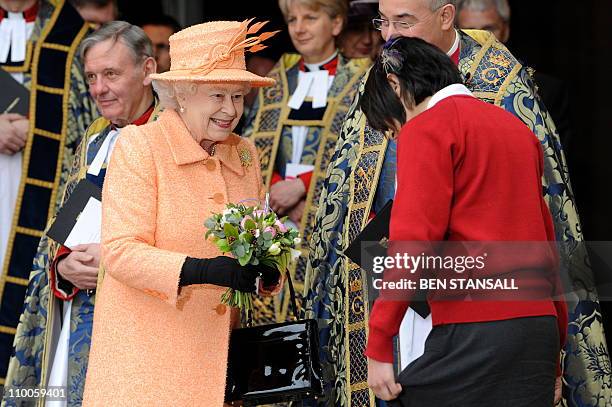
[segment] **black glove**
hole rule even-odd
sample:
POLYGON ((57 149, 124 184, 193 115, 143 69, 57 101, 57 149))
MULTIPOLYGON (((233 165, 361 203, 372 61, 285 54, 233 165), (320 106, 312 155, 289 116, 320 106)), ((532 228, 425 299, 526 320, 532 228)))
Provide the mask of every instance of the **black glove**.
POLYGON ((275 268, 270 267, 262 265, 257 266, 250 266, 256 268, 258 272, 262 274, 263 287, 269 287, 277 285, 279 281, 280 277, 280 272, 275 268))
POLYGON ((180 286, 196 284, 212 284, 227 287, 244 292, 254 292, 256 288, 255 282, 260 272, 254 266, 241 266, 237 260, 226 256, 220 256, 215 258, 205 259, 200 259, 187 257, 182 267, 180 281, 180 286))

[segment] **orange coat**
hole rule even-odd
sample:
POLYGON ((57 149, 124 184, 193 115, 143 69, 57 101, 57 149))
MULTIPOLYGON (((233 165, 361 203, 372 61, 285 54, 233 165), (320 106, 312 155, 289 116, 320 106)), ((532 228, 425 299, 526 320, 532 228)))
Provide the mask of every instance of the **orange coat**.
POLYGON ((259 163, 256 150, 250 142, 235 135, 216 147, 215 156, 209 156, 191 136, 178 114, 172 110, 166 110, 157 121, 140 127, 129 126, 122 130, 110 163, 103 190, 102 261, 106 274, 97 294, 90 358, 85 387, 84 406, 222 406, 226 379, 226 365, 232 312, 224 306, 219 306, 224 288, 211 285, 199 285, 179 288, 179 275, 186 256, 205 258, 221 255, 215 245, 205 239, 204 221, 214 212, 221 212, 227 203, 261 197, 263 192, 259 163))

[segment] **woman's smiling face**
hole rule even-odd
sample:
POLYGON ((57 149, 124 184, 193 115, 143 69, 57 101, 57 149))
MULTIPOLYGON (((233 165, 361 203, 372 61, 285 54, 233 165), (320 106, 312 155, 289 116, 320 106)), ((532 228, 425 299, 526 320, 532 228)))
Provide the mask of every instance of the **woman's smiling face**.
POLYGON ((249 92, 249 87, 244 84, 199 84, 195 93, 177 94, 179 105, 185 110, 180 115, 194 138, 198 143, 204 140, 219 142, 226 140, 237 125, 243 113, 244 107, 244 96, 249 92))

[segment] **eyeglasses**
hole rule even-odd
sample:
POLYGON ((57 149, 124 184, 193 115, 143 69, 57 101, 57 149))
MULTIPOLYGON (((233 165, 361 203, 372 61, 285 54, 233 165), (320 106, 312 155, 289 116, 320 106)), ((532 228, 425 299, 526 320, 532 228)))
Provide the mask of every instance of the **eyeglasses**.
POLYGON ((419 23, 410 23, 402 21, 394 21, 383 19, 377 18, 372 20, 373 25, 376 30, 380 31, 384 29, 387 30, 391 24, 393 24, 393 28, 398 31, 403 30, 407 30, 419 23))
POLYGON ((413 23, 406 22, 402 21, 395 21, 378 18, 372 19, 372 23, 375 29, 379 31, 383 29, 387 30, 392 23, 395 31, 405 30, 409 30, 416 25, 424 22, 429 20, 440 10, 449 4, 442 4, 432 11, 432 13, 424 19, 420 21, 413 23))

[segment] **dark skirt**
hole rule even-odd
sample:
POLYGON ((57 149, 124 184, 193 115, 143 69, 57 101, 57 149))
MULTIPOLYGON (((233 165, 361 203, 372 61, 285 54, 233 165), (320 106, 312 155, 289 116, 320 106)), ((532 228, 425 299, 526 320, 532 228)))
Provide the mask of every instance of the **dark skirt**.
POLYGON ((500 321, 443 325, 434 327, 426 341, 424 354, 409 365, 400 373, 398 380, 403 389, 399 397, 387 404, 392 407, 553 407, 554 387, 560 347, 556 317, 542 316, 500 321))

